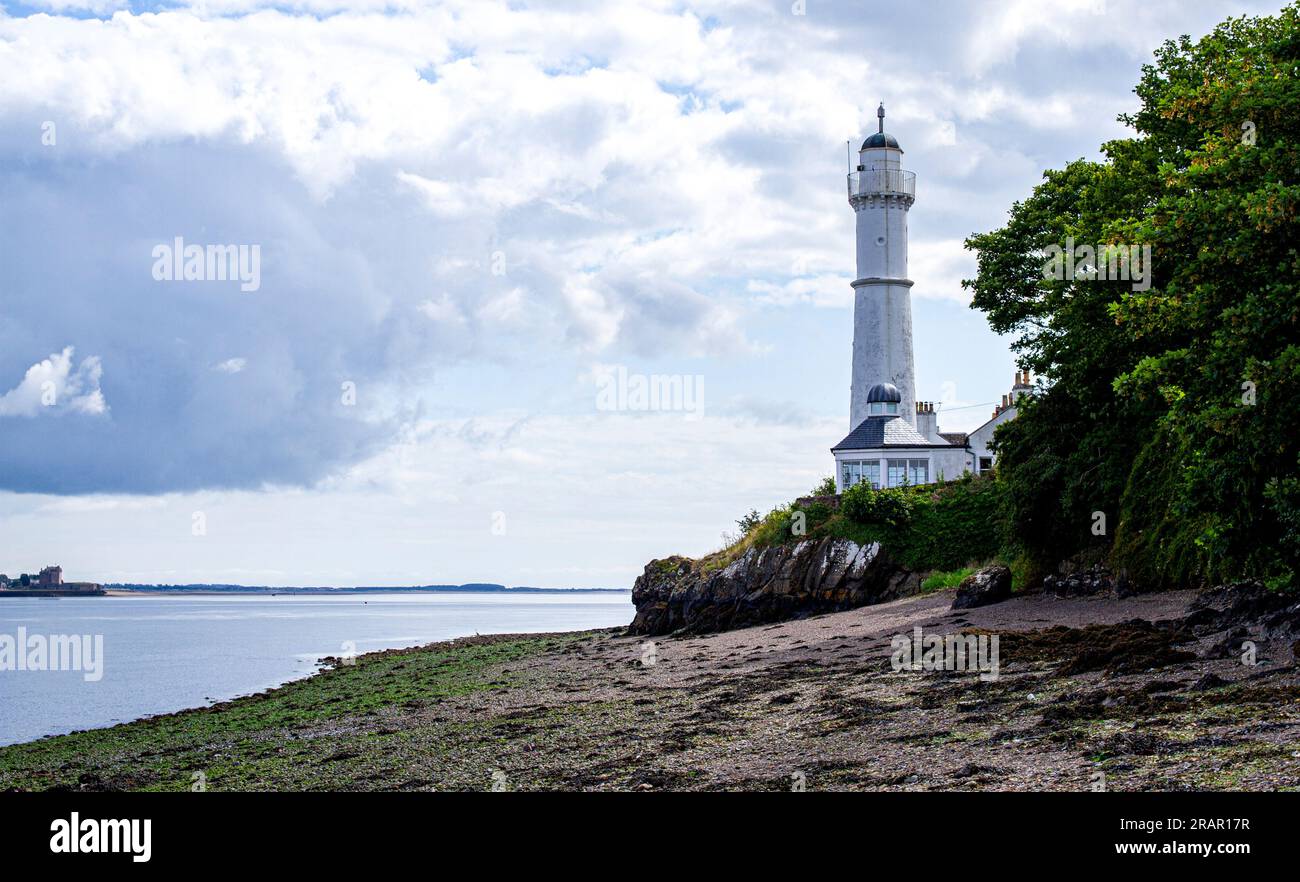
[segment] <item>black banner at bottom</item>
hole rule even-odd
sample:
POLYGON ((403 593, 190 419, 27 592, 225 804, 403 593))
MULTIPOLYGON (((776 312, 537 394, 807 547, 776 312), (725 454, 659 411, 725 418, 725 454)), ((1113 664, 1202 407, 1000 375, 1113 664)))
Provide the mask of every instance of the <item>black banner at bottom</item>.
POLYGON ((730 797, 723 795, 413 794, 131 794, 62 792, 0 795, 0 837, 7 859, 145 872, 160 868, 247 866, 253 854, 258 867, 335 871, 347 863, 428 858, 431 847, 450 857, 456 848, 491 850, 493 863, 552 863, 561 844, 572 861, 589 845, 605 853, 627 849, 626 858, 649 851, 668 861, 702 848, 720 863, 790 849, 807 857, 809 848, 834 853, 848 847, 859 860, 894 855, 940 862, 1049 860, 1053 867, 1166 860, 1181 865, 1194 859, 1219 868, 1257 857, 1283 859, 1294 851, 1294 798, 1287 794, 1181 793, 1158 794, 894 793, 730 797))

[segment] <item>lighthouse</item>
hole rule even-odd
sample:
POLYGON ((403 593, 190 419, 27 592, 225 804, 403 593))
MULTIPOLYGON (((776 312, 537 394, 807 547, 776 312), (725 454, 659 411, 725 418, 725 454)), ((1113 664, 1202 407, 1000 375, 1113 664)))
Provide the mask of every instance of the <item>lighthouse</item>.
POLYGON ((863 482, 879 489, 921 485, 958 477, 965 472, 985 472, 994 469, 996 456, 991 445, 995 426, 1016 416, 1015 401, 1033 391, 1027 371, 1016 373, 1016 384, 990 420, 970 433, 939 431, 935 402, 916 401, 910 297, 912 282, 908 277, 908 216, 915 197, 915 174, 901 168, 902 150, 896 138, 884 132, 884 104, 877 109, 878 131, 863 141, 856 170, 848 173, 848 199, 856 214, 856 279, 851 283, 854 291, 854 322, 849 434, 831 449, 835 465, 836 490, 841 493, 863 482))
POLYGON ((908 214, 915 197, 915 173, 901 169, 903 152, 896 138, 884 131, 884 103, 877 110, 878 130, 862 143, 857 168, 848 174, 848 199, 856 214, 856 279, 852 283, 855 298, 850 413, 850 432, 869 417, 869 391, 878 384, 891 384, 900 395, 898 414, 915 427, 916 421, 910 290, 913 283, 908 277, 908 214))

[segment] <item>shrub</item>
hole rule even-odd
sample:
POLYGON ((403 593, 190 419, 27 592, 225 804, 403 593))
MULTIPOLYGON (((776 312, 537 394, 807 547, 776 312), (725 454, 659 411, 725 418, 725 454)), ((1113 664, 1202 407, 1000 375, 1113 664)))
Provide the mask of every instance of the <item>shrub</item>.
POLYGON ((905 488, 873 489, 869 483, 860 483, 848 489, 843 495, 842 508, 846 516, 857 523, 897 528, 906 526, 911 520, 914 503, 911 493, 905 488))
POLYGON ((736 522, 741 532, 741 536, 748 536, 763 520, 756 509, 751 509, 751 511, 736 522))
POLYGON ((833 476, 826 476, 811 492, 811 496, 829 496, 836 495, 836 483, 833 476))

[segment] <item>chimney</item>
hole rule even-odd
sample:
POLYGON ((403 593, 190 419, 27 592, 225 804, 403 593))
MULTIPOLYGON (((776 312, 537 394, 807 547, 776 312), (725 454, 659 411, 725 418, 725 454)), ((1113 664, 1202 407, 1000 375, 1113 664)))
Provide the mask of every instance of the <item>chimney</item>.
POLYGON ((942 443, 943 439, 938 435, 937 426, 937 419, 933 402, 922 402, 917 402, 917 412, 916 427, 919 434, 931 441, 942 443))

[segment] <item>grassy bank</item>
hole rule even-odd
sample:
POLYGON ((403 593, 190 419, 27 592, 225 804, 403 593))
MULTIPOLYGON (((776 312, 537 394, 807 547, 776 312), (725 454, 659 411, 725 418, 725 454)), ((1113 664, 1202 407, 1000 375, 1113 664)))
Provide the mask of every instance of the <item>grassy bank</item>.
POLYGON ((443 717, 437 712, 442 703, 459 697, 528 685, 511 671, 511 663, 541 653, 559 651, 588 635, 566 634, 471 638, 419 649, 378 652, 267 692, 201 708, 116 726, 0 748, 0 789, 73 789, 190 790, 200 772, 210 790, 325 789, 438 785, 451 788, 484 789, 491 775, 457 751, 491 742, 492 728, 503 723, 487 712, 478 719, 443 717))
POLYGON ((957 571, 992 560, 1014 561, 1015 554, 1010 550, 1005 523, 1003 489, 991 476, 967 475, 960 479, 932 484, 876 490, 862 483, 845 492, 836 507, 824 496, 780 506, 763 516, 754 513, 739 522, 743 533, 725 548, 700 561, 705 571, 724 567, 748 551, 806 540, 843 537, 861 544, 880 542, 899 563, 916 572, 957 571))

